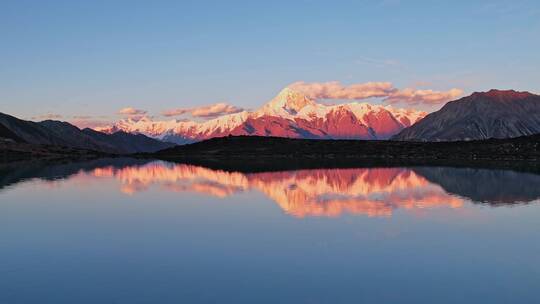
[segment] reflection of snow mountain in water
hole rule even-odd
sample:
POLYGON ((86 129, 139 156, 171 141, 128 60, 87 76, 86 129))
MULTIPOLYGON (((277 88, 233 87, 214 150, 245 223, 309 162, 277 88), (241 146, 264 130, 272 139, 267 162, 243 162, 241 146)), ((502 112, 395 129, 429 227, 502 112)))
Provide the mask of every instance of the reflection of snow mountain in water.
POLYGON ((220 197, 224 197, 245 191, 258 190, 273 200, 287 213, 296 217, 315 216, 336 216, 346 213, 373 216, 390 216, 394 209, 403 208, 408 209, 443 206, 456 208, 462 206, 462 200, 446 193, 438 186, 429 182, 409 169, 397 168, 367 169, 325 169, 243 174, 238 172, 228 172, 181 164, 173 165, 156 162, 143 166, 118 169, 110 168, 98 168, 90 174, 99 177, 112 177, 120 181, 122 191, 128 195, 143 191, 154 185, 170 191, 185 192, 195 192, 220 197))
POLYGON ((462 207, 465 198, 478 202, 483 202, 495 205, 513 204, 519 202, 530 202, 540 197, 540 175, 513 171, 464 168, 436 167, 391 168, 321 169, 258 173, 245 173, 214 170, 198 166, 142 160, 122 159, 104 159, 87 162, 59 164, 53 166, 36 163, 8 165, 0 166, 0 186, 4 187, 8 185, 35 178, 50 180, 65 178, 79 179, 82 184, 90 179, 112 179, 118 182, 121 192, 131 195, 156 187, 161 190, 179 192, 191 192, 218 197, 225 197, 252 190, 259 191, 274 201, 286 213, 296 217, 317 216, 337 216, 343 214, 361 214, 369 216, 391 216, 396 209, 414 210, 424 208, 446 207, 457 208, 462 207))

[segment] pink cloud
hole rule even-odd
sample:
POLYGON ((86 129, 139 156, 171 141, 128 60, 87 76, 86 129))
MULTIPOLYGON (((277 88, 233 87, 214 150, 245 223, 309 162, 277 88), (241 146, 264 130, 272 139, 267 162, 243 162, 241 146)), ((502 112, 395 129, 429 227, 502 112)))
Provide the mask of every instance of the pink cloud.
POLYGON ((357 100, 375 97, 386 97, 398 90, 389 82, 371 82, 355 84, 346 86, 336 81, 320 83, 308 83, 301 81, 289 85, 289 88, 299 91, 314 99, 348 99, 357 100))
POLYGON ((452 89, 448 91, 444 91, 422 90, 416 90, 408 88, 407 89, 401 90, 391 95, 384 99, 385 102, 392 103, 405 103, 411 105, 417 105, 421 104, 428 105, 436 105, 448 102, 455 99, 463 94, 463 91, 459 89, 452 89))
POLYGON ((181 108, 173 109, 162 112, 162 115, 169 117, 182 115, 185 114, 189 114, 194 117, 203 118, 213 118, 224 115, 229 114, 238 113, 244 111, 244 109, 239 107, 234 106, 226 103, 218 103, 210 105, 205 106, 190 108, 181 108))
POLYGON ((176 109, 172 109, 163 111, 162 114, 164 116, 168 117, 179 116, 185 114, 189 112, 189 109, 182 108, 178 108, 176 109))
POLYGON ((90 119, 73 119, 69 121, 68 122, 76 126, 81 129, 88 128, 94 129, 94 128, 112 124, 111 123, 111 121, 100 120, 90 119))
POLYGON ((455 88, 448 91, 419 90, 408 88, 401 90, 397 88, 390 82, 372 82, 344 85, 339 82, 335 81, 320 83, 308 83, 301 81, 289 85, 289 88, 299 91, 314 99, 334 99, 359 100, 371 98, 383 98, 383 101, 391 104, 398 103, 403 103, 411 105, 435 105, 444 103, 454 99, 462 95, 463 91, 455 88))
POLYGON ((244 110, 241 108, 224 103, 217 103, 215 104, 196 108, 191 111, 191 115, 195 117, 210 118, 228 114, 238 113, 244 110))
POLYGON ((74 115, 67 121, 70 123, 76 126, 81 129, 88 128, 94 129, 94 128, 108 125, 112 124, 111 117, 105 115, 105 116, 101 115, 97 116, 85 115, 74 115))
POLYGON ((147 111, 139 109, 136 109, 132 107, 127 107, 120 109, 117 114, 131 116, 143 115, 147 113, 147 111))

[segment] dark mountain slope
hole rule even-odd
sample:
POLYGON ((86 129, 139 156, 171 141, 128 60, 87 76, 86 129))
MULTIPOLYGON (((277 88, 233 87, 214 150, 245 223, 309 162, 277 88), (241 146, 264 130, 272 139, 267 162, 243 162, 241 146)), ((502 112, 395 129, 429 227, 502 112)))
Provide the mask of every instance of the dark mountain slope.
POLYGON ((79 148, 88 149, 113 153, 129 153, 129 151, 121 146, 97 139, 90 136, 83 132, 78 128, 66 122, 48 120, 37 123, 48 129, 50 133, 66 142, 65 146, 79 148))
POLYGON ((492 90, 488 92, 478 93, 448 103, 438 111, 430 114, 412 126, 401 131, 392 139, 406 141, 442 141, 475 140, 493 138, 510 138, 540 133, 540 96, 525 92, 492 90))
POLYGON ((183 146, 179 146, 154 153, 152 156, 167 159, 211 159, 228 161, 237 160, 243 162, 250 160, 270 162, 271 165, 277 165, 280 161, 291 160, 323 160, 328 159, 340 161, 345 160, 360 160, 371 159, 400 161, 413 159, 422 160, 529 160, 540 161, 540 135, 509 139, 494 139, 478 141, 440 142, 409 142, 391 141, 327 140, 292 139, 285 138, 250 136, 228 137, 216 138, 201 142, 183 146))
POLYGON ((67 146, 67 142, 51 133, 49 129, 43 126, 38 123, 29 121, 22 120, 12 116, 0 113, 0 123, 27 143, 38 144, 62 145, 67 146))
POLYGON ((36 122, 22 120, 6 114, 0 113, 0 123, 6 130, 0 130, 1 134, 6 134, 13 138, 19 138, 14 141, 25 142, 29 144, 54 146, 97 151, 106 153, 123 154, 145 152, 152 152, 173 146, 174 144, 162 142, 145 136, 140 134, 128 134, 123 132, 112 134, 106 134, 88 129, 82 130, 66 122, 48 120, 36 123, 36 122))
POLYGON ((175 146, 175 144, 167 142, 164 142, 153 139, 141 134, 131 134, 121 131, 111 134, 107 134, 86 128, 81 131, 96 140, 114 146, 120 146, 124 150, 130 153, 150 152, 154 152, 175 146))
POLYGON ((0 123, 0 140, 9 140, 15 142, 21 143, 25 141, 10 130, 0 123))

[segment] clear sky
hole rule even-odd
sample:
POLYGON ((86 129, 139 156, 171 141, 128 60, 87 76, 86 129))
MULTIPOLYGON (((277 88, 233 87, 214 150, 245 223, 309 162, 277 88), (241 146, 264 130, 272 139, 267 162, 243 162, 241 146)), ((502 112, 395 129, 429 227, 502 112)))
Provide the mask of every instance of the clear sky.
POLYGON ((445 91, 455 88, 463 90, 464 94, 496 88, 540 92, 540 4, 539 0, 491 1, 412 1, 387 0, 369 1, 53 1, 1 0, 0 8, 0 111, 25 118, 57 113, 66 119, 76 115, 111 116, 124 107, 147 110, 151 114, 178 107, 194 107, 222 102, 245 108, 257 108, 286 86, 296 81, 313 82, 338 81, 345 85, 369 82, 391 82, 398 88, 419 88, 445 91))

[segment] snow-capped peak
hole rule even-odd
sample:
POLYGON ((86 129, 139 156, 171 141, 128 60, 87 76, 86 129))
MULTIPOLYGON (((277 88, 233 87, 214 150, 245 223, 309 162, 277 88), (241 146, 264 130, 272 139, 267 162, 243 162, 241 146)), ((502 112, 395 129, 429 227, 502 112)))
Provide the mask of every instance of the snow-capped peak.
POLYGON ((257 111, 263 114, 281 116, 295 115, 302 110, 305 106, 313 106, 317 104, 312 100, 303 94, 290 88, 285 88, 274 98, 262 107, 260 111, 257 111))
POLYGON ((425 112, 409 109, 399 109, 388 106, 355 102, 333 105, 327 105, 316 102, 300 92, 286 87, 275 97, 258 110, 253 112, 243 112, 225 115, 203 122, 173 120, 155 121, 147 117, 121 120, 111 126, 95 128, 99 131, 111 133, 121 130, 130 133, 141 133, 156 138, 165 139, 180 138, 182 143, 197 141, 219 136, 236 135, 262 135, 319 138, 362 138, 377 139, 386 138, 413 124, 425 116, 425 112), (339 117, 351 117, 351 115, 357 118, 354 126, 349 125, 337 126, 340 122, 339 117))
POLYGON ((221 131, 225 132, 234 128, 242 124, 249 116, 249 112, 245 111, 242 112, 224 115, 205 122, 199 124, 198 128, 200 132, 204 133, 208 133, 216 131, 221 131))

